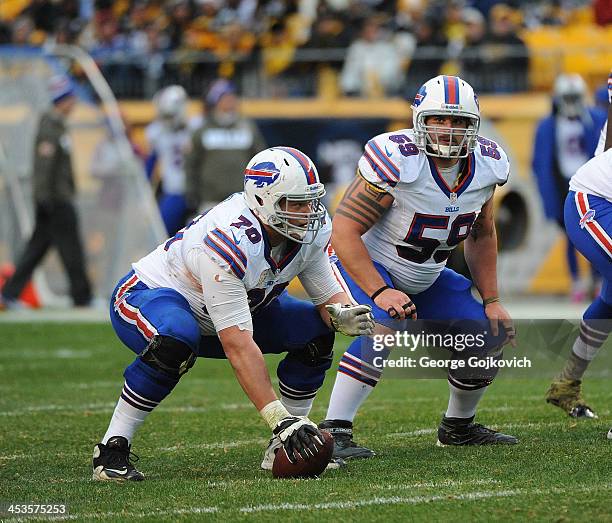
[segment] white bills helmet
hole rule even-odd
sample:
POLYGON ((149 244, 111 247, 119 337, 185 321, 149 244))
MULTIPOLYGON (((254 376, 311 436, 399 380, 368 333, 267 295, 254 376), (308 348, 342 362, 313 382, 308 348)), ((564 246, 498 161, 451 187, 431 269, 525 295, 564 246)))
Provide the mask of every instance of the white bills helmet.
POLYGON ((478 100, 472 88, 467 82, 456 76, 439 75, 423 84, 416 94, 412 107, 413 113, 413 124, 417 147, 430 156, 449 158, 459 158, 466 157, 475 149, 480 123, 480 113, 478 100), (457 116, 467 118, 467 128, 442 128, 426 125, 425 121, 427 117, 433 115, 457 116), (439 143, 441 136, 448 137, 449 143, 445 144, 439 143), (458 144, 453 138, 460 137, 458 144))
POLYGON ((274 147, 259 152, 249 161, 245 170, 244 191, 245 198, 249 207, 260 220, 284 236, 299 243, 309 244, 313 242, 322 224, 326 211, 320 199, 325 195, 324 185, 320 182, 316 168, 310 158, 297 149, 289 147, 274 147), (310 212, 291 212, 286 210, 284 202, 310 202, 310 212))
POLYGON ((154 97, 154 103, 156 107, 158 119, 174 128, 178 128, 184 125, 186 121, 186 111, 187 95, 183 87, 176 85, 172 85, 160 90, 154 97))
POLYGON ((585 110, 587 101, 587 87, 582 77, 578 74, 561 74, 556 79, 554 85, 554 93, 555 103, 560 114, 568 118, 576 118, 582 115, 585 110))

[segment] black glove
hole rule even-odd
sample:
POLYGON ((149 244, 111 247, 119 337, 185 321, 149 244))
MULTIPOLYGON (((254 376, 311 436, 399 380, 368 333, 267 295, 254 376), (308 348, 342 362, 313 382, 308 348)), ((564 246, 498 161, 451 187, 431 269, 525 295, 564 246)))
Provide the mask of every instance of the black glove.
POLYGON ((324 440, 316 425, 305 417, 287 417, 280 420, 272 432, 280 439, 284 447, 289 460, 294 463, 299 454, 305 461, 315 455, 322 448, 324 440))

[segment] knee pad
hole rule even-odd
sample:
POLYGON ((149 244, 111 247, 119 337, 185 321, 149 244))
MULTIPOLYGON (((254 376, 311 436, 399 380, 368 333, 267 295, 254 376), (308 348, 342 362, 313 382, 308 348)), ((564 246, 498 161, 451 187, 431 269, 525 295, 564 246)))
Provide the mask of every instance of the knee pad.
POLYGON ((290 352, 287 357, 288 358, 298 361, 303 364, 310 367, 318 367, 326 364, 330 367, 333 359, 334 331, 312 339, 302 350, 290 352))
POLYGON ((139 358, 153 368, 170 376, 177 379, 187 372, 195 363, 197 356, 186 344, 174 338, 166 336, 154 336, 143 352, 139 356, 139 358))

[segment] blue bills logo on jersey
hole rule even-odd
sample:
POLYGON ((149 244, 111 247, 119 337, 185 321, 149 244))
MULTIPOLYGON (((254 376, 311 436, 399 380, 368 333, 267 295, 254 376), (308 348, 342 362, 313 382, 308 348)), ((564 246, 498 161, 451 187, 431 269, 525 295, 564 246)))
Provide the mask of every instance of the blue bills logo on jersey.
POLYGON ((280 170, 275 166, 273 162, 263 162, 255 165, 251 168, 245 169, 245 180, 254 180, 256 187, 260 188, 273 183, 277 180, 280 175, 280 170))

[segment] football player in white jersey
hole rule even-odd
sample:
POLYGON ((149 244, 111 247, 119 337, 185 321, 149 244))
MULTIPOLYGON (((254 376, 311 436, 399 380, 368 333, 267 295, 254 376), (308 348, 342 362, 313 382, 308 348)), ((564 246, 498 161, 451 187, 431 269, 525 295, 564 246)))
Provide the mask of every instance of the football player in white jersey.
POLYGON ((94 448, 93 477, 99 480, 142 480, 143 476, 130 461, 131 438, 147 416, 170 392, 199 357, 228 358, 243 389, 270 427, 274 435, 261 463, 263 469, 271 469, 275 453, 282 445, 292 460, 298 453, 306 458, 319 450, 321 433, 306 416, 331 364, 335 329, 352 337, 373 332, 374 324, 368 306, 353 305, 336 280, 325 250, 331 235, 331 223, 321 200, 325 191, 312 161, 297 149, 277 147, 258 152, 246 166, 244 192, 234 194, 204 215, 196 217, 188 226, 136 263, 112 293, 110 312, 112 324, 119 338, 139 357, 124 370, 125 383, 105 436, 94 448), (280 401, 274 391, 261 353, 286 353, 278 368, 280 401), (311 303, 288 296, 285 288, 297 275, 311 299, 311 303))
MULTIPOLYGON (((601 154, 605 149, 605 145, 607 133, 608 122, 610 118, 608 117, 601 131, 597 147, 595 152, 595 156, 601 154)), ((608 89, 608 96, 609 104, 612 104, 612 70, 609 75, 607 83, 608 89)))
MULTIPOLYGON (((512 321, 499 300, 496 271, 497 243, 493 215, 493 196, 496 186, 506 183, 509 173, 509 164, 505 151, 494 142, 478 135, 480 116, 478 102, 471 86, 458 77, 440 75, 426 82, 416 95, 413 107, 414 128, 379 135, 369 141, 358 164, 357 176, 346 192, 334 218, 332 244, 338 258, 337 275, 355 302, 371 305, 376 323, 395 318, 442 320, 474 320, 494 323, 493 333, 487 341, 487 350, 498 349, 514 337, 512 321), (465 259, 484 303, 474 299, 469 291, 473 282, 445 267, 450 251, 465 239, 465 259)), ((371 337, 353 341, 341 360, 326 419, 318 426, 334 434, 336 456, 348 459, 374 456, 372 451, 352 441, 353 417, 381 377, 381 369, 372 363, 371 337)), ((438 443, 444 445, 474 445, 518 442, 515 437, 496 432, 473 422, 477 404, 495 375, 474 379, 462 379, 452 371, 448 375, 450 394, 448 408, 438 430, 438 443)))
MULTIPOLYGON (((536 129, 531 163, 546 218, 555 221, 565 234, 563 219, 565 198, 569 189, 569 180, 579 167, 594 155, 605 118, 599 110, 587 105, 588 88, 582 77, 577 74, 561 74, 555 79, 551 113, 539 121, 536 129)), ((589 288, 594 286, 598 277, 593 272, 589 278, 581 278, 575 249, 570 241, 566 238, 566 257, 569 274, 571 278, 571 301, 580 302, 585 300, 589 288)))
POLYGON ((182 86, 174 85, 163 89, 156 94, 154 98, 157 113, 156 120, 145 129, 146 137, 151 150, 146 163, 147 177, 151 179, 156 164, 159 163, 161 190, 158 200, 161 215, 169 235, 173 235, 185 225, 187 208, 185 193, 186 188, 185 159, 190 143, 190 131, 187 124, 186 106, 187 95, 182 86))
MULTIPOLYGON (((606 135, 603 141, 601 153, 580 167, 570 181, 570 190, 565 201, 564 212, 565 227, 569 238, 574 246, 586 257, 602 276, 603 282, 599 296, 595 298, 583 315, 580 327, 580 334, 574 343, 568 359, 561 373, 555 378, 546 394, 547 402, 559 407, 572 417, 579 418, 597 418, 595 411, 587 405, 582 396, 582 378, 589 365, 607 338, 612 327, 612 148, 612 129, 606 127, 606 135)), ((612 74, 609 81, 609 94, 612 101, 612 74)), ((612 114, 612 102, 608 109, 608 122, 612 114)))

